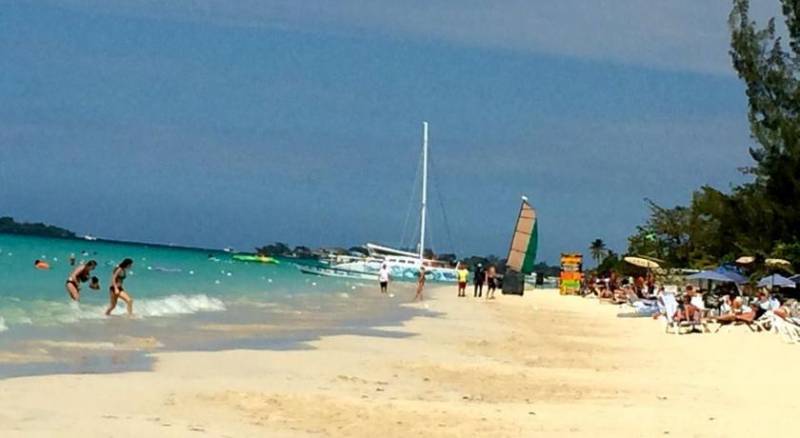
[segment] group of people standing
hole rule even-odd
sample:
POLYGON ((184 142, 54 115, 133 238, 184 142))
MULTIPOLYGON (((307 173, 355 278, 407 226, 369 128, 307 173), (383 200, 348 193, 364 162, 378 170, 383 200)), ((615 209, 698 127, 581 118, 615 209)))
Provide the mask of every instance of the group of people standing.
MULTIPOLYGON (((497 275, 495 266, 491 265, 486 269, 479 263, 476 267, 473 274, 474 293, 474 297, 483 297, 483 285, 487 286, 486 299, 495 299, 494 295, 497 288, 497 275)), ((459 263, 456 270, 459 297, 466 297, 466 289, 470 273, 464 263, 459 263)), ((385 294, 388 293, 388 285, 391 278, 390 270, 384 262, 379 270, 378 277, 381 293, 385 294)), ((418 276, 415 296, 414 301, 423 301, 423 291, 426 279, 425 274, 425 267, 421 266, 418 276)))
MULTIPOLYGON (((495 266, 491 265, 485 269, 482 264, 478 263, 475 268, 473 274, 473 284, 474 286, 473 297, 479 298, 483 296, 483 286, 487 285, 486 299, 495 299, 494 295, 497 287, 497 278, 495 266)), ((466 289, 470 272, 464 263, 459 263, 457 269, 458 297, 466 297, 466 289)))
MULTIPOLYGON (((108 316, 115 309, 119 299, 126 303, 128 315, 131 315, 133 311, 133 297, 124 289, 124 282, 128 274, 128 270, 133 266, 133 260, 127 257, 113 269, 110 281, 109 292, 109 305, 105 312, 108 316)), ((89 282, 89 288, 96 290, 100 290, 100 285, 99 278, 90 274, 97 268, 97 263, 94 259, 80 264, 68 275, 65 285, 66 290, 73 301, 80 301, 81 284, 89 282)))

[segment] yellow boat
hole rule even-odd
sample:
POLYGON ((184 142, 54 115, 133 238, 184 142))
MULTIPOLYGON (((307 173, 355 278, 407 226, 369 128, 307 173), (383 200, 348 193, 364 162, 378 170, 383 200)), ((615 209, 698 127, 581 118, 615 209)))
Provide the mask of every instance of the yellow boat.
POLYGON ((232 256, 233 260, 245 262, 251 262, 269 264, 279 264, 278 260, 272 257, 258 255, 242 254, 237 254, 232 256))

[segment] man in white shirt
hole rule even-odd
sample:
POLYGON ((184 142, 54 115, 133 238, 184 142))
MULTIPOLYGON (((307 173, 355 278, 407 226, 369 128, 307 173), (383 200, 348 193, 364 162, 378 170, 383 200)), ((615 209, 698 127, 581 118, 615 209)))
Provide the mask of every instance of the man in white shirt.
POLYGON ((390 275, 389 270, 386 264, 382 264, 382 265, 379 271, 379 278, 381 293, 387 293, 389 280, 390 280, 390 275))

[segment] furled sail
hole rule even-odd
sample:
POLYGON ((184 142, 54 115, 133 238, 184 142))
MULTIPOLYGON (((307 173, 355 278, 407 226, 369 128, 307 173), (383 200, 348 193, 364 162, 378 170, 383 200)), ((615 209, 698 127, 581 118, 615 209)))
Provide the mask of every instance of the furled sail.
POLYGON ((525 274, 531 274, 534 267, 538 243, 538 230, 536 212, 528 202, 527 198, 523 197, 522 203, 516 225, 506 266, 513 271, 525 274))

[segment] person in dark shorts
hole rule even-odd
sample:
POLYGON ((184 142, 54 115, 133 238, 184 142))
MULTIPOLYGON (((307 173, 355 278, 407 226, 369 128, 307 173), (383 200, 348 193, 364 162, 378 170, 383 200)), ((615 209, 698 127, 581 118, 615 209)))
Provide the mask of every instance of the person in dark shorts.
POLYGON ((482 297, 482 292, 483 288, 486 278, 486 274, 482 264, 478 263, 476 267, 474 273, 473 280, 474 286, 474 290, 473 297, 482 297))
POLYGON ((496 269, 494 265, 490 265, 487 269, 486 274, 487 289, 487 293, 486 298, 489 299, 495 299, 494 294, 496 290, 497 286, 496 275, 496 269))
POLYGON ((414 299, 414 301, 423 301, 423 291, 426 279, 425 274, 425 267, 421 266, 418 274, 418 278, 416 292, 414 299))
POLYGON ((70 273, 65 283, 65 287, 70 297, 74 301, 79 301, 80 297, 80 283, 84 283, 90 280, 90 273, 96 268, 97 264, 96 260, 91 260, 86 263, 80 265, 70 273))
POLYGON ((123 300, 127 305, 127 311, 129 316, 132 315, 133 304, 133 300, 129 293, 124 288, 123 283, 127 275, 127 271, 133 264, 133 260, 129 258, 125 258, 113 271, 111 279, 111 285, 109 289, 110 297, 110 303, 105 313, 108 317, 115 308, 119 299, 123 300))
POLYGON ((379 271, 379 280, 381 293, 387 293, 388 289, 388 284, 390 280, 390 275, 389 270, 386 264, 384 263, 379 271))

